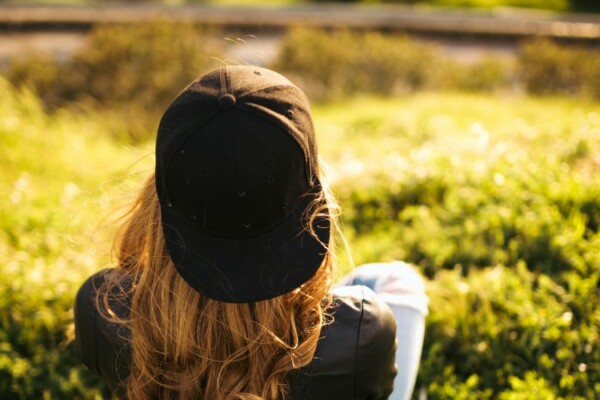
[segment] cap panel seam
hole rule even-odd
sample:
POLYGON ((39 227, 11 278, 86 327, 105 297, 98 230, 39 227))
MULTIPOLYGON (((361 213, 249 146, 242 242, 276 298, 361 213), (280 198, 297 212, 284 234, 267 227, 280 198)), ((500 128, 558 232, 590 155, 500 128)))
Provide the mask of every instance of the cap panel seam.
POLYGON ((225 76, 226 92, 227 93, 232 93, 233 91, 232 85, 231 82, 231 75, 227 73, 227 69, 224 69, 225 76))
MULTIPOLYGON (((264 112, 262 108, 272 111, 272 110, 258 104, 250 103, 246 103, 237 108, 241 111, 246 112, 263 120, 275 126, 292 137, 292 138, 300 147, 304 154, 305 172, 305 177, 309 185, 313 185, 318 174, 318 171, 312 171, 311 166, 311 161, 312 153, 308 144, 302 143, 304 142, 298 139, 303 137, 297 133, 297 127, 293 124, 288 125, 284 122, 276 118, 272 115, 264 112), (289 128, 287 130, 283 128, 289 128)), ((312 133, 314 136, 314 131, 312 133)))
POLYGON ((220 70, 220 95, 227 93, 227 74, 226 67, 221 69, 220 70))
MULTIPOLYGON (((197 131, 189 129, 195 125, 196 121, 193 117, 188 123, 171 130, 168 132, 171 134, 176 131, 183 130, 183 131, 190 130, 190 131, 173 150, 168 158, 164 158, 162 162, 163 166, 163 172, 161 178, 161 183, 164 188, 165 193, 167 197, 167 201, 172 204, 174 202, 167 184, 167 177, 174 158, 183 146, 185 146, 187 143, 197 131)), ((220 113, 215 111, 212 115, 205 119, 201 124, 195 127, 199 129, 212 121, 220 113)))
MULTIPOLYGON (((271 233, 292 220, 301 220, 304 216, 304 209, 301 211, 296 209, 303 200, 302 198, 308 196, 308 197, 317 195, 318 193, 314 187, 303 194, 294 204, 291 211, 280 221, 252 235, 243 237, 238 237, 228 236, 216 233, 210 230, 202 229, 198 229, 199 232, 217 238, 225 240, 249 241, 256 240, 261 240, 266 237, 268 237, 271 233)), ((179 210, 175 208, 168 210, 161 206, 164 211, 168 212, 188 221, 193 224, 186 215, 179 210)), ((302 232, 307 230, 305 226, 303 226, 301 231, 297 232, 297 236, 302 234, 302 232)), ((320 189, 320 181, 318 184, 320 189)))
MULTIPOLYGON (((290 82, 290 84, 282 84, 272 85, 257 89, 244 93, 243 93, 237 98, 242 99, 244 99, 243 98, 260 92, 274 90, 272 89, 287 88, 294 88, 299 94, 303 94, 303 92, 295 85, 290 82)), ((305 98, 307 104, 310 105, 308 100, 309 99, 305 98)), ((306 96, 302 96, 300 97, 304 97, 306 96)))
MULTIPOLYGON (((229 127, 229 131, 231 134, 230 141, 231 139, 231 149, 234 162, 236 180, 235 184, 238 186, 238 190, 246 191, 247 189, 243 183, 241 176, 240 160, 238 156, 239 152, 238 143, 239 142, 237 132, 234 128, 232 118, 227 118, 227 123, 229 127)), ((246 202, 242 201, 239 205, 244 216, 247 220, 248 214, 248 208, 246 202)), ((240 221, 240 223, 245 224, 249 223, 246 221, 240 221)))

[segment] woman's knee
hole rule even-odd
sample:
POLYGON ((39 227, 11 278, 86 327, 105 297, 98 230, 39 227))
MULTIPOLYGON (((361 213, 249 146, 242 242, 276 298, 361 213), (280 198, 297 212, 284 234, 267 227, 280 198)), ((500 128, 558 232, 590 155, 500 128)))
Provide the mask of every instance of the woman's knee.
POLYGON ((387 303, 391 306, 404 306, 413 308, 425 315, 428 313, 428 298, 426 294, 425 280, 414 266, 400 261, 395 261, 387 263, 371 263, 362 265, 354 269, 352 273, 352 280, 354 284, 363 284, 368 281, 370 287, 387 303))

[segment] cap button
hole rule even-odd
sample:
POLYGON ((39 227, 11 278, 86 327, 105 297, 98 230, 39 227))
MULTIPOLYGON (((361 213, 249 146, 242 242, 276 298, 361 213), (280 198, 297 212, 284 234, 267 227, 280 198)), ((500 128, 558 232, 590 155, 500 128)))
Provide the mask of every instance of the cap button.
POLYGON ((223 94, 225 95, 221 95, 218 99, 218 104, 221 109, 225 110, 233 108, 236 103, 236 98, 231 94, 223 94))

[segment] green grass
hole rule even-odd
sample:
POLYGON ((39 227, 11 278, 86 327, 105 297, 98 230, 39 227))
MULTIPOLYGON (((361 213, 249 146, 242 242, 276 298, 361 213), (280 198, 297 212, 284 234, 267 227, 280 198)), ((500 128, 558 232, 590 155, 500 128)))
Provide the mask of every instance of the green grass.
MULTIPOLYGON (((377 98, 360 98, 347 103, 317 108, 317 128, 321 134, 321 153, 333 165, 332 177, 340 198, 350 204, 346 213, 350 220, 364 224, 353 227, 361 234, 354 245, 359 247, 355 259, 359 262, 392 257, 405 259, 407 250, 395 242, 395 235, 388 235, 390 230, 407 229, 396 223, 400 206, 412 205, 407 197, 414 196, 419 206, 440 207, 440 200, 452 201, 453 212, 464 213, 466 207, 473 207, 470 213, 480 211, 477 206, 501 206, 512 207, 525 199, 517 197, 523 193, 540 200, 543 208, 562 196, 577 196, 583 191, 596 194, 598 160, 592 156, 600 143, 599 129, 600 117, 593 103, 574 102, 563 98, 545 99, 457 94, 423 93, 391 101, 377 98), (379 215, 367 222, 354 215, 354 209, 364 202, 368 208, 372 199, 379 215), (366 225, 375 223, 383 224, 389 240, 372 242, 366 225), (382 189, 385 193, 371 195, 361 193, 366 187, 382 189), (420 198, 410 190, 425 191, 432 198, 420 198)), ((430 226, 429 240, 435 240, 435 230, 442 227, 430 226)), ((447 238, 448 232, 439 232, 442 237, 447 238)), ((537 204, 531 199, 531 207, 537 204)), ((425 212, 421 208, 412 211, 425 212)))
POLYGON ((504 97, 469 94, 420 93, 399 99, 363 98, 316 108, 317 129, 321 135, 321 154, 330 161, 333 185, 343 205, 345 229, 356 263, 400 259, 415 263, 430 279, 431 308, 418 386, 426 387, 429 398, 588 399, 600 395, 600 376, 591 370, 600 362, 598 347, 600 316, 598 308, 600 276, 600 116, 598 104, 559 98, 504 97))
MULTIPOLYGON (((494 398, 509 399, 593 398, 600 393, 600 311, 597 307, 600 255, 600 104, 559 98, 506 97, 453 93, 419 93, 394 99, 363 97, 313 107, 322 155, 329 166, 331 180, 344 209, 344 228, 357 263, 379 260, 405 259, 417 265, 427 276, 431 307, 418 385, 427 389, 429 399, 494 398)), ((111 217, 131 196, 152 166, 152 142, 131 146, 114 138, 127 137, 126 126, 107 112, 59 112, 48 116, 32 93, 18 92, 0 79, 0 190, 3 194, 0 217, 0 397, 10 399, 41 398, 101 398, 107 390, 78 363, 69 339, 73 297, 80 283, 94 271, 110 264, 111 217)), ((349 257, 342 255, 346 269, 349 257)))
POLYGON ((36 99, 31 93, 18 93, 0 78, 0 89, 3 93, 0 103, 0 191, 3 195, 0 210, 0 314, 0 398, 90 398, 98 393, 98 382, 79 366, 70 343, 71 334, 68 325, 72 318, 72 304, 74 293, 85 276, 108 264, 110 253, 108 211, 127 195, 127 186, 131 179, 127 171, 133 171, 146 162, 135 163, 146 150, 129 148, 112 140, 107 133, 107 125, 101 116, 92 117, 63 113, 47 116, 36 99))

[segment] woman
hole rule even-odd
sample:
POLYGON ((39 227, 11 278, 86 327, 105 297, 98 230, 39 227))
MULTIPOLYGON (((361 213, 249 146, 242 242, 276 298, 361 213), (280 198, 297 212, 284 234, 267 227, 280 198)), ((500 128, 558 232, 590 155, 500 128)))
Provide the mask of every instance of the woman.
MULTIPOLYGON (((366 286, 331 287, 335 261, 333 231, 337 207, 320 176, 315 135, 308 102, 304 94, 284 77, 269 70, 248 66, 228 66, 209 72, 180 93, 162 116, 157 136, 155 173, 146 183, 124 223, 116 242, 118 263, 115 269, 101 271, 88 279, 77 293, 75 308, 76 343, 84 363, 119 393, 133 399, 159 398, 206 399, 385 399, 392 393, 395 373, 396 323, 392 310, 366 286)), ((410 335, 411 373, 403 373, 400 397, 411 394, 422 338, 422 331, 410 335)), ((354 277, 376 286, 405 267, 371 277, 368 272, 354 277)), ((400 282, 406 274, 394 278, 400 282)))

